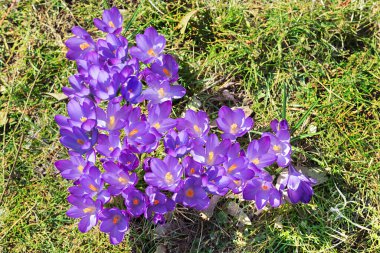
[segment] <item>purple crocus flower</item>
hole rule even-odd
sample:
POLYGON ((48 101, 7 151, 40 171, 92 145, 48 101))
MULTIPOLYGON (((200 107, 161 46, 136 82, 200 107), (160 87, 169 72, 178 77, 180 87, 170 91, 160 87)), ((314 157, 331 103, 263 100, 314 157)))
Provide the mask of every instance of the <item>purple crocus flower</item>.
POLYGON ((121 94, 122 94, 124 99, 129 102, 132 103, 137 103, 140 96, 142 92, 142 84, 138 79, 137 77, 133 76, 132 76, 122 85, 121 90, 121 94))
POLYGON ((146 100, 150 100, 150 102, 154 104, 161 103, 166 101, 170 101, 173 99, 178 99, 183 97, 186 93, 186 89, 180 85, 171 85, 165 80, 159 80, 155 78, 152 76, 148 76, 146 79, 147 85, 148 83, 148 88, 142 92, 143 95, 146 100))
POLYGON ((96 108, 97 120, 98 128, 104 130, 113 131, 117 131, 123 128, 127 123, 127 119, 129 114, 131 110, 131 107, 125 105, 123 106, 120 105, 119 98, 110 101, 108 104, 106 112, 104 111, 99 107, 96 108))
POLYGON ((242 136, 250 130, 253 126, 253 119, 249 117, 245 117, 245 112, 241 109, 237 109, 233 110, 226 106, 222 106, 218 113, 218 117, 216 120, 217 126, 223 131, 222 138, 225 139, 229 139, 234 140, 238 137, 242 136))
POLYGON ((95 128, 91 133, 89 138, 89 135, 83 129, 73 126, 72 130, 66 129, 61 129, 60 132, 61 136, 60 141, 64 146, 71 149, 79 154, 82 154, 88 151, 93 147, 97 140, 98 131, 95 128))
POLYGON ((85 83, 84 78, 80 75, 73 75, 68 78, 71 86, 71 88, 67 87, 62 87, 62 92, 70 98, 77 97, 84 97, 89 95, 90 94, 90 90, 88 84, 85 83))
POLYGON ((112 132, 108 135, 103 134, 99 134, 98 139, 98 143, 95 148, 98 152, 100 154, 106 157, 106 158, 117 159, 119 156, 121 151, 120 134, 120 133, 115 131, 113 132, 112 132))
POLYGON ((226 158, 225 154, 228 149, 230 145, 230 140, 224 140, 220 143, 216 134, 211 134, 206 138, 206 142, 205 146, 199 143, 195 143, 193 149, 191 152, 192 155, 194 160, 205 165, 211 166, 220 164, 224 162, 226 158))
POLYGON ((68 49, 66 56, 69 60, 83 59, 87 53, 95 50, 96 46, 93 40, 89 34, 82 28, 78 26, 74 26, 76 27, 72 28, 72 32, 75 36, 76 37, 69 38, 65 43, 65 44, 68 49))
POLYGON ((103 233, 108 233, 110 237, 110 242, 113 244, 118 244, 124 239, 124 235, 128 229, 129 227, 129 218, 126 212, 122 211, 117 208, 113 208, 109 209, 103 209, 99 215, 99 219, 103 222, 100 225, 100 231, 105 232, 103 233))
POLYGON ((89 169, 93 164, 90 162, 83 159, 82 156, 76 156, 72 155, 74 156, 70 156, 70 160, 60 160, 55 162, 56 167, 60 172, 63 178, 71 180, 75 180, 79 179, 82 175, 87 174, 89 169))
POLYGON ((79 197, 87 196, 93 198, 95 197, 103 203, 105 203, 109 201, 110 197, 110 195, 108 191, 104 189, 104 182, 101 178, 101 173, 99 169, 94 166, 89 169, 89 173, 86 175, 82 176, 80 180, 79 181, 80 184, 69 188, 69 192, 73 195, 79 197))
POLYGON ((122 193, 125 200, 125 204, 127 208, 128 213, 132 215, 133 217, 137 217, 144 213, 146 209, 147 205, 147 196, 140 191, 134 188, 134 187, 130 187, 125 190, 122 193))
POLYGON ((269 201, 269 204, 273 207, 278 207, 281 203, 281 194, 273 185, 271 181, 267 181, 263 179, 259 178, 255 178, 251 180, 253 181, 248 182, 243 191, 243 198, 246 200, 255 200, 255 203, 258 210, 261 210, 269 201))
POLYGON ((174 57, 170 55, 164 55, 162 58, 162 63, 158 61, 157 61, 152 64, 150 69, 146 69, 150 72, 154 74, 158 74, 160 78, 166 80, 170 83, 172 83, 178 80, 178 65, 174 57))
POLYGON ((300 202, 305 203, 309 203, 314 192, 312 186, 317 183, 316 179, 308 178, 306 176, 299 172, 294 168, 291 163, 288 168, 288 174, 286 178, 280 182, 282 188, 287 187, 287 194, 290 202, 294 204, 300 202))
POLYGON ((207 115, 204 111, 200 111, 196 112, 190 109, 186 111, 185 116, 183 119, 181 118, 177 120, 177 126, 178 130, 186 130, 193 137, 202 139, 206 137, 209 131, 209 120, 207 115))
POLYGON ((88 197, 79 198, 72 195, 67 198, 68 202, 73 205, 66 213, 68 217, 75 218, 82 218, 78 225, 80 232, 84 233, 88 232, 91 228, 97 224, 98 220, 98 216, 101 209, 101 202, 98 200, 95 201, 88 197))
POLYGON ((148 109, 148 115, 147 120, 150 125, 155 128, 158 132, 162 134, 176 126, 176 120, 169 118, 171 112, 172 106, 172 105, 171 101, 167 101, 159 104, 149 104, 148 109))
POLYGON ((163 161, 154 157, 150 161, 150 166, 151 172, 145 173, 144 180, 150 185, 158 187, 159 189, 166 190, 173 192, 175 192, 181 184, 181 179, 183 172, 183 167, 179 164, 177 159, 171 156, 166 156, 163 161))
POLYGON ((125 171, 113 162, 109 161, 104 163, 103 166, 106 171, 103 173, 102 177, 106 183, 107 182, 110 185, 107 190, 109 191, 111 195, 118 195, 124 190, 131 186, 137 185, 136 184, 138 180, 136 173, 130 173, 125 171))
POLYGON ((197 177, 198 177, 204 172, 202 164, 199 163, 195 161, 194 160, 191 156, 186 156, 182 161, 182 165, 185 171, 185 175, 188 177, 192 176, 197 177))
POLYGON ((205 189, 207 192, 218 195, 222 196, 226 194, 227 193, 229 189, 227 188, 232 182, 232 181, 231 177, 227 176, 226 169, 221 166, 213 166, 206 171, 206 173, 202 174, 201 178, 202 180, 202 185, 205 189))
POLYGON ((277 164, 281 167, 287 167, 289 164, 291 160, 291 146, 289 142, 285 141, 283 141, 276 136, 270 133, 263 133, 262 137, 269 137, 270 139, 270 148, 268 149, 268 153, 272 154, 277 156, 277 164))
POLYGON ((277 119, 275 119, 271 121, 270 126, 273 132, 276 133, 279 131, 285 130, 283 131, 288 131, 290 130, 289 127, 287 120, 284 119, 279 122, 277 119))
POLYGON ((258 140, 253 140, 248 146, 246 156, 252 164, 253 164, 259 169, 270 166, 271 165, 277 160, 277 156, 274 154, 270 152, 268 152, 270 147, 271 147, 271 142, 270 137, 266 136, 264 137, 263 137, 258 140))
POLYGON ((202 182, 200 178, 192 177, 188 177, 185 181, 183 186, 178 192, 173 195, 173 200, 174 198, 175 202, 183 204, 184 206, 194 208, 198 210, 203 210, 207 208, 209 204, 209 200, 210 201, 206 192, 202 187, 202 182))
POLYGON ((174 210, 176 205, 174 201, 166 196, 166 195, 162 193, 156 188, 152 186, 148 186, 145 191, 147 196, 148 196, 149 201, 149 205, 147 209, 146 208, 145 216, 147 219, 152 218, 155 214, 159 214, 163 215, 174 210))
POLYGON ((73 99, 68 103, 67 108, 68 114, 70 118, 69 121, 70 125, 80 127, 86 131, 91 131, 96 125, 96 121, 95 104, 89 99, 85 98, 81 100, 83 101, 77 101, 73 99))
POLYGON ((161 54, 166 44, 166 40, 165 40, 164 36, 158 34, 156 30, 152 27, 148 27, 144 32, 144 34, 138 34, 136 37, 136 41, 137 47, 132 47, 130 50, 130 55, 137 58, 141 61, 146 64, 151 63, 157 59, 161 54))
POLYGON ((92 65, 89 70, 89 74, 91 78, 90 81, 90 89, 92 93, 98 98, 102 100, 107 100, 111 99, 115 97, 119 89, 121 84, 124 80, 124 78, 121 74, 115 73, 111 75, 111 73, 97 65, 92 65))
POLYGON ((100 30, 107 33, 119 34, 122 30, 123 17, 122 16, 119 11, 115 6, 111 8, 103 11, 102 18, 102 20, 97 18, 94 19, 94 25, 100 30))
POLYGON ((123 149, 119 157, 120 167, 124 169, 125 170, 131 171, 137 168, 138 167, 140 162, 137 156, 129 150, 127 149, 123 149))
POLYGON ((178 133, 174 130, 170 130, 167 134, 164 139, 165 152, 170 155, 174 157, 180 158, 182 157, 190 151, 192 147, 191 141, 187 132, 186 131, 182 131, 178 133))
MULTIPOLYGON (((128 60, 128 54, 127 56, 128 46, 128 40, 121 36, 117 36, 113 34, 107 34, 106 40, 102 39, 97 40, 98 52, 100 60, 113 69, 112 65, 113 66, 121 67, 125 64, 121 64, 128 60)), ((120 68, 117 69, 120 70, 120 68)))
POLYGON ((254 177, 254 171, 250 170, 248 167, 248 162, 246 158, 244 157, 238 157, 229 160, 224 163, 223 165, 226 170, 228 176, 229 176, 234 180, 239 179, 244 180, 248 180, 254 177))

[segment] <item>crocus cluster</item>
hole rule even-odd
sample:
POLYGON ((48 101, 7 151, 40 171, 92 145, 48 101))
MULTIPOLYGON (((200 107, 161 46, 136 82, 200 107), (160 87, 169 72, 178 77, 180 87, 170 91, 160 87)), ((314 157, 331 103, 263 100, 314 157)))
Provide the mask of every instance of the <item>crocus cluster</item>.
POLYGON ((246 115, 242 109, 234 109, 224 106, 220 109, 216 121, 219 131, 211 133, 209 116, 203 111, 187 110, 182 118, 171 118, 172 100, 183 97, 186 91, 178 82, 178 63, 174 57, 163 52, 167 40, 152 27, 137 35, 135 46, 130 45, 127 39, 121 35, 123 19, 117 7, 104 11, 102 19, 94 19, 94 25, 105 34, 105 38, 94 40, 88 32, 78 26, 72 29, 74 36, 66 41, 68 59, 76 62, 78 73, 68 78, 71 87, 66 87, 62 90, 70 99, 67 106, 68 116, 57 115, 55 119, 60 128, 60 141, 69 151, 69 159, 56 161, 55 165, 65 179, 72 180, 74 185, 69 188, 68 202, 73 206, 66 212, 69 217, 81 219, 78 226, 81 232, 86 232, 99 223, 101 231, 108 234, 112 245, 122 241, 132 218, 143 216, 156 224, 165 222, 165 214, 174 210, 177 205, 203 210, 208 207, 211 195, 224 195, 228 193, 242 194, 245 200, 254 200, 257 208, 262 209, 267 205, 277 207, 286 201, 308 203, 313 193, 314 180, 306 177, 294 168, 291 163, 290 129, 286 120, 273 120, 270 125, 273 131, 262 134, 261 138, 250 142, 247 148, 242 148, 237 140, 244 137, 254 126, 254 120, 246 115), (274 183, 276 178, 265 169, 276 164, 289 172, 278 184, 274 183), (165 153, 154 152, 161 146, 165 153))

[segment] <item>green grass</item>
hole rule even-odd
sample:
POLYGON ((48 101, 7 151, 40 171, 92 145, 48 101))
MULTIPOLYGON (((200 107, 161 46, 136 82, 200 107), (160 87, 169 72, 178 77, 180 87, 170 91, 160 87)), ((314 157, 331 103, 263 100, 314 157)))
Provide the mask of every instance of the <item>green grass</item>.
POLYGON ((0 208, 0 252, 135 252, 155 252, 157 247, 164 245, 169 252, 380 252, 380 117, 380 6, 378 1, 215 1, 140 1, 96 1, 30 0, 16 2, 10 10, 11 1, 0 4, 0 145, 2 157, 0 173, 0 194, 5 192, 0 208), (64 42, 70 36, 70 28, 78 24, 98 36, 91 20, 101 15, 103 9, 114 5, 120 8, 126 21, 136 14, 126 34, 132 43, 135 35, 152 25, 167 38, 167 51, 179 58, 181 82, 188 90, 187 96, 176 105, 175 114, 180 115, 186 107, 196 107, 207 111, 215 119, 220 105, 249 107, 254 113, 256 131, 264 130, 274 117, 282 117, 283 87, 287 93, 287 118, 293 127, 304 117, 295 133, 293 162, 303 166, 320 168, 327 177, 327 181, 315 187, 315 196, 309 205, 290 205, 256 214, 252 204, 245 202, 238 203, 252 221, 252 225, 238 226, 237 218, 227 214, 226 203, 232 200, 221 200, 209 222, 202 220, 197 212, 181 208, 174 213, 165 232, 141 219, 133 221, 128 238, 119 246, 109 245, 107 236, 95 228, 85 235, 78 232, 77 221, 65 216, 69 205, 66 201, 68 183, 60 177, 53 165, 54 161, 67 157, 67 152, 59 143, 58 128, 53 119, 56 114, 65 114, 65 101, 58 101, 45 93, 57 93, 68 84, 67 77, 75 72, 75 66, 66 60, 64 42), (184 30, 184 16, 192 12, 184 30), (309 126, 316 127, 318 134, 313 136, 309 126))

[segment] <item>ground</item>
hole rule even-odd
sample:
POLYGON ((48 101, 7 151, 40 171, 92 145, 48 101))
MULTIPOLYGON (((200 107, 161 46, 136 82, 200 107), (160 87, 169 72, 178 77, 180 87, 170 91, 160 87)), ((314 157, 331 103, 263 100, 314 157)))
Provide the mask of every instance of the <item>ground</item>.
POLYGON ((284 252, 380 252, 380 140, 380 5, 378 1, 321 1, 266 1, 240 0, 230 1, 202 0, 175 1, 35 0, 17 1, 5 0, 0 5, 0 142, 1 154, 0 187, 0 252, 129 252, 284 252), (101 16, 102 10, 113 6, 120 8, 125 20, 125 34, 132 44, 135 35, 142 32, 146 27, 153 26, 167 38, 167 52, 176 56, 180 65, 180 83, 186 87, 187 95, 175 105, 175 114, 180 115, 185 108, 205 109, 214 120, 221 105, 239 106, 252 110, 256 125, 250 137, 257 137, 257 133, 266 129, 271 119, 281 116, 286 101, 286 116, 294 130, 292 142, 294 147, 293 162, 315 175, 321 183, 315 187, 315 195, 309 205, 286 205, 257 214, 252 203, 231 199, 221 199, 210 220, 203 220, 197 212, 181 208, 173 214, 167 227, 156 227, 141 219, 133 221, 129 234, 123 243, 117 246, 110 245, 106 234, 100 233, 97 228, 83 235, 77 229, 77 220, 68 218, 65 213, 69 206, 66 200, 70 183, 62 179, 53 165, 55 160, 67 158, 67 151, 60 145, 58 128, 54 121, 54 114, 65 114, 67 100, 58 100, 49 93, 59 94, 62 87, 68 85, 67 77, 75 72, 75 66, 65 59, 65 40, 71 36, 70 29, 75 25, 81 25, 94 35, 99 35, 92 22, 93 18, 101 16), (251 225, 241 223, 238 216, 229 210, 231 203, 237 203, 251 221, 251 225))

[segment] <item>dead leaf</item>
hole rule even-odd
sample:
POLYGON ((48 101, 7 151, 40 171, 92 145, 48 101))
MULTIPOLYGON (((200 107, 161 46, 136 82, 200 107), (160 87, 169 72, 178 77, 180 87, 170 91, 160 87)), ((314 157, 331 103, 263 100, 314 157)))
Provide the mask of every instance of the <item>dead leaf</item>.
POLYGON ((68 98, 65 94, 61 93, 45 93, 48 95, 53 97, 59 101, 60 101, 64 100, 68 98))
POLYGON ((218 202, 221 197, 222 196, 217 195, 213 195, 211 198, 208 208, 202 211, 201 214, 200 214, 203 219, 208 220, 213 216, 214 212, 214 210, 218 202))
POLYGON ((176 28, 177 29, 181 29, 180 32, 182 34, 184 34, 189 21, 193 15, 194 15, 199 11, 197 10, 192 10, 183 17, 176 28))
POLYGON ((7 112, 3 111, 0 111, 0 126, 2 126, 6 124, 8 120, 7 116, 7 112))
POLYGON ((166 253, 167 251, 167 249, 165 245, 161 244, 159 244, 156 249, 155 252, 156 253, 166 253))
POLYGON ((248 216, 243 210, 243 209, 239 207, 239 206, 236 202, 232 201, 231 201, 227 203, 227 213, 236 218, 241 226, 246 225, 251 225, 252 223, 248 216))
POLYGON ((325 170, 321 169, 323 168, 315 167, 311 167, 295 166, 297 170, 302 172, 305 175, 310 178, 316 179, 317 181, 316 185, 319 185, 324 183, 328 180, 328 176, 326 174, 325 170))

